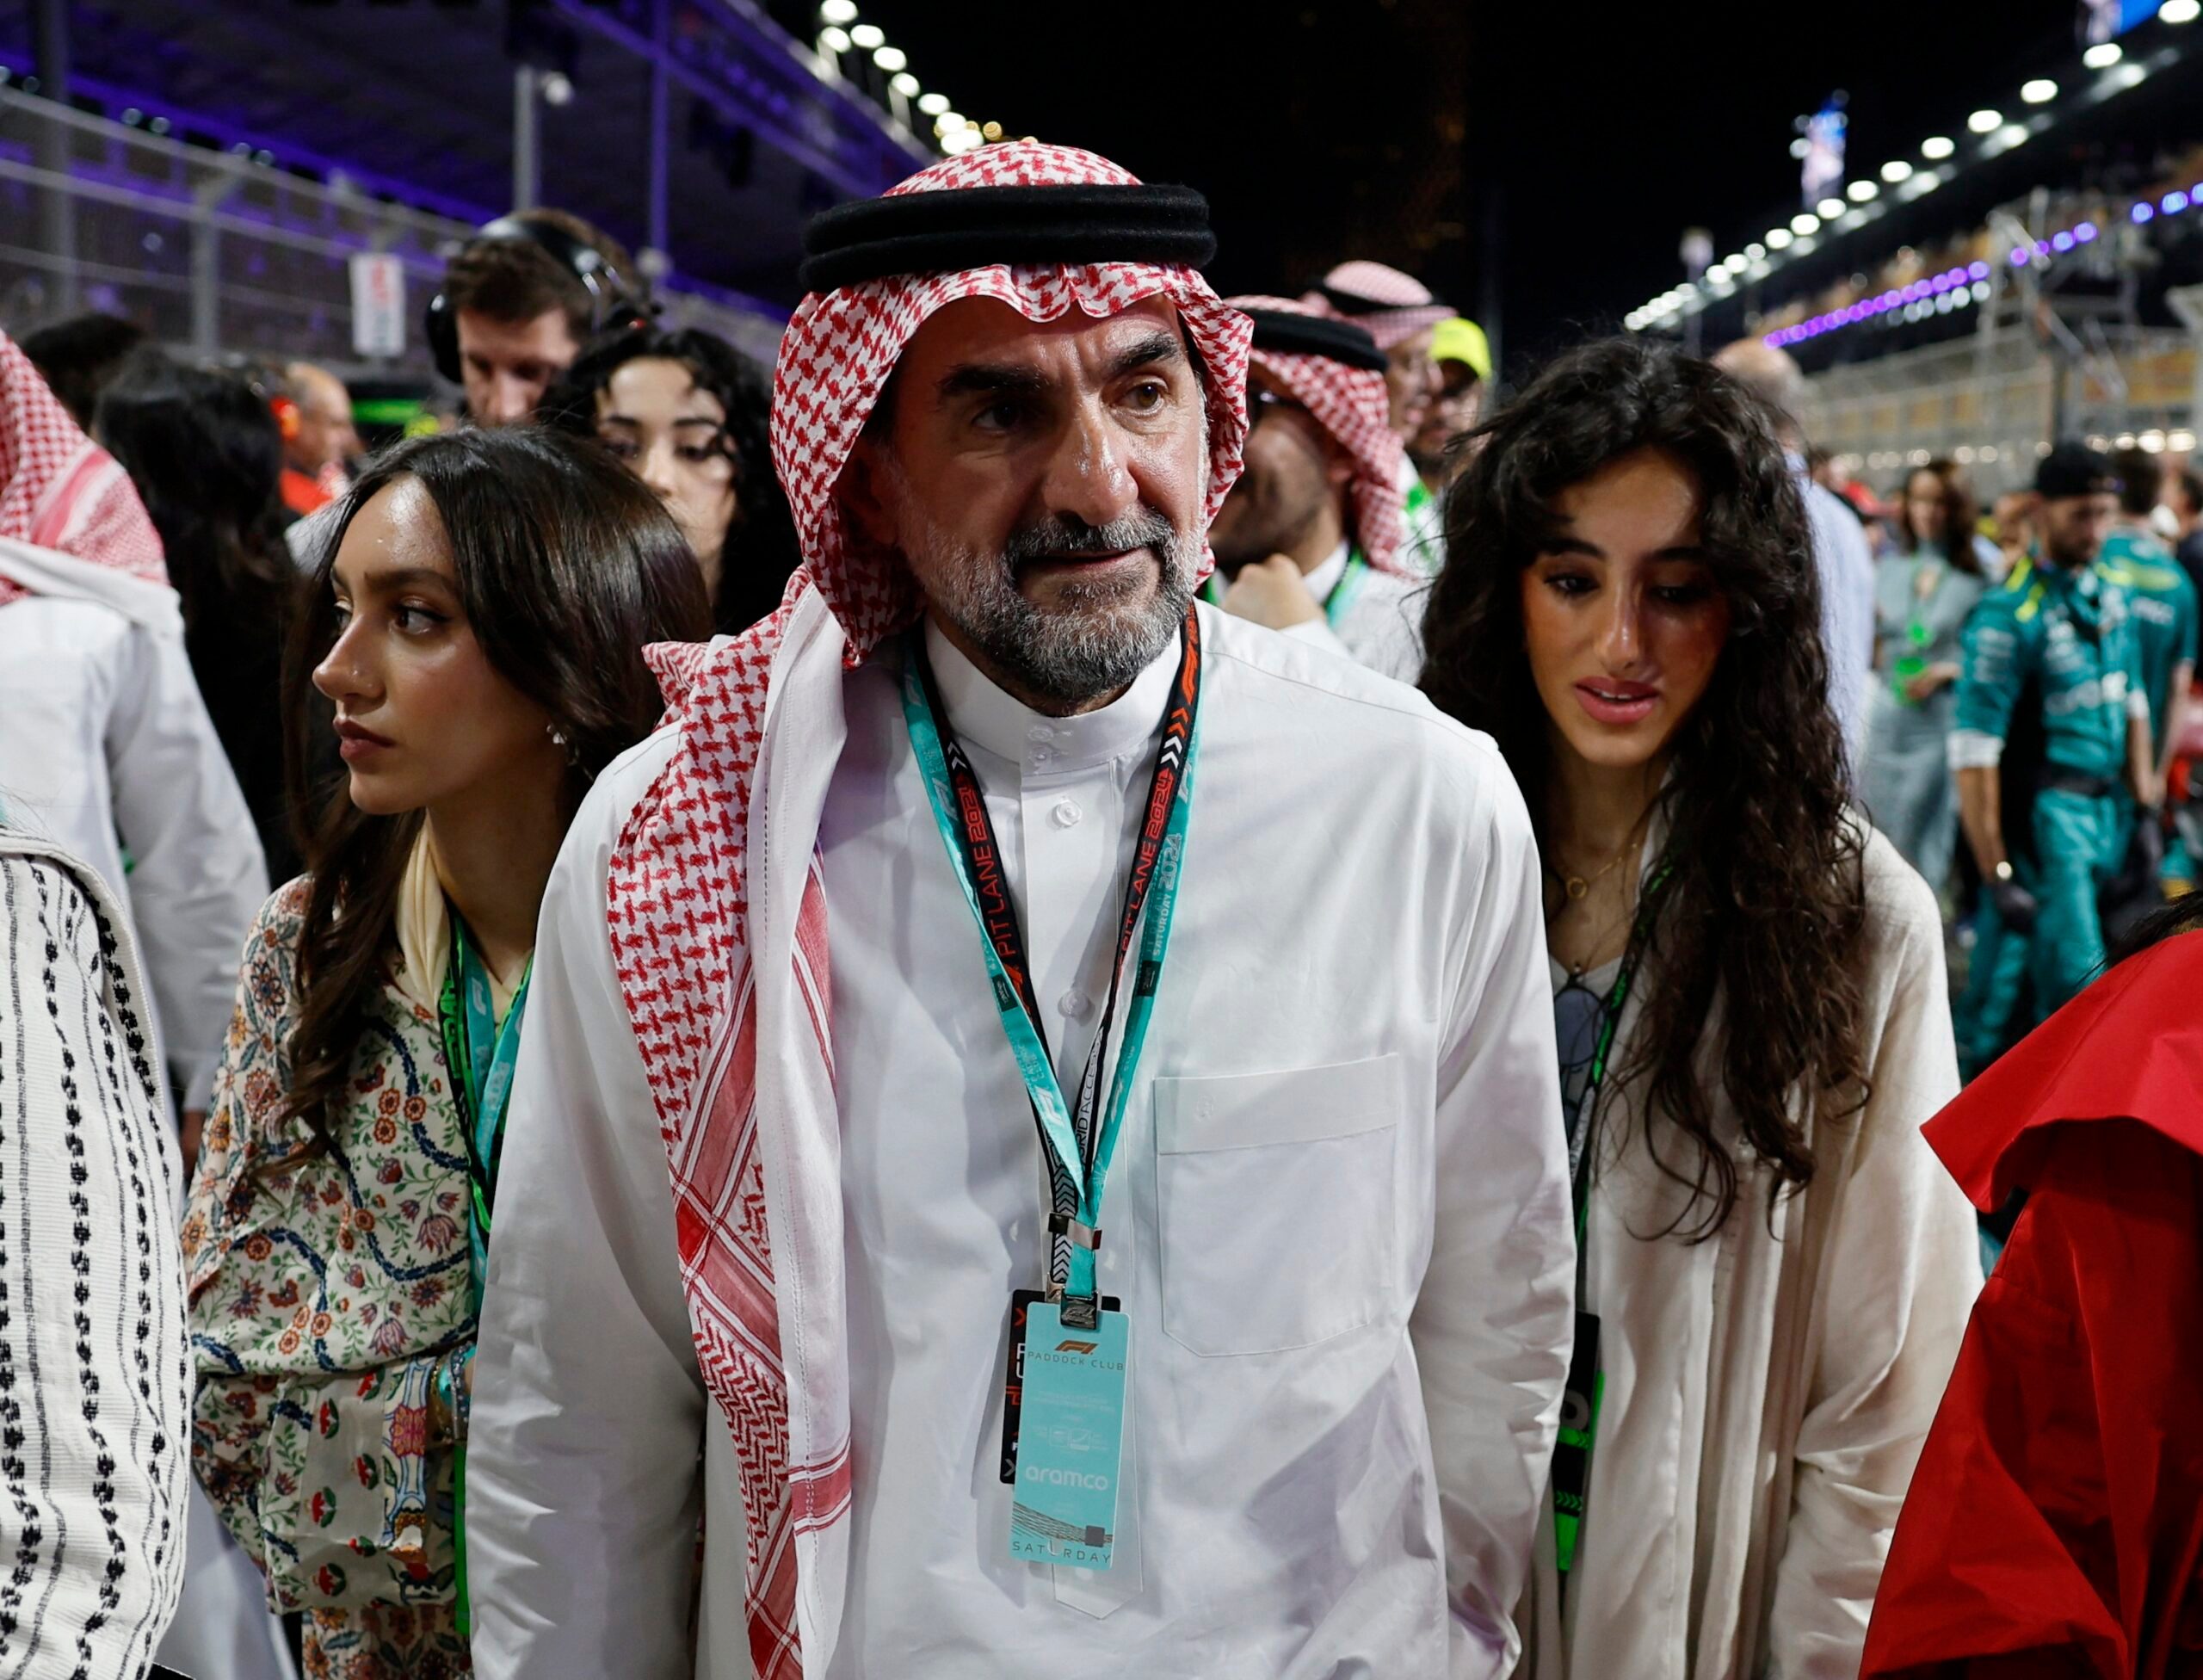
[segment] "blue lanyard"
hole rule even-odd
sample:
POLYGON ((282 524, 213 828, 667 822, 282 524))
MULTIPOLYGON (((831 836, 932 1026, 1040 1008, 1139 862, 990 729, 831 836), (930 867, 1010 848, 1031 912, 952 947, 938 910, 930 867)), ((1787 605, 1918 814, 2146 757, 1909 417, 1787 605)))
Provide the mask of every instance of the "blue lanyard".
POLYGON ((1326 623, 1334 632, 1337 631, 1347 609, 1359 592, 1365 574, 1368 569, 1367 563, 1359 548, 1352 549, 1340 578, 1329 595, 1324 604, 1326 623))
POLYGON ((1182 633, 1182 658, 1126 889, 1108 998, 1088 1055, 1075 1108, 1065 1100, 1046 1047, 1017 917, 1001 872, 1000 853, 977 781, 953 735, 946 731, 918 633, 908 643, 901 686, 904 713, 940 832, 975 923, 1009 1045, 1024 1084, 1050 1163, 1052 1204, 1049 1299, 1093 1302, 1101 1213, 1107 1176, 1121 1130, 1166 954, 1183 863, 1197 751, 1200 642, 1198 619, 1190 608, 1182 633), (1093 1124, 1100 1078, 1135 924, 1140 930, 1139 958, 1118 1062, 1098 1134, 1093 1124))

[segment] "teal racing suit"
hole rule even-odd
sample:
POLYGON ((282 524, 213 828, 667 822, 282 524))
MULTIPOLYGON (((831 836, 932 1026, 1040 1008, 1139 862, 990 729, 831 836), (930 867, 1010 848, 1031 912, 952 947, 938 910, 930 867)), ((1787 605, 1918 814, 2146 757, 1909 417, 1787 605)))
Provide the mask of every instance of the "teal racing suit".
MULTIPOLYGON (((2193 670, 2198 654, 2198 596, 2194 584, 2170 551, 2146 532, 2120 528, 2111 534, 2099 556, 2098 567, 2109 580, 2122 584, 2129 592, 2143 689, 2150 706, 2153 762, 2162 763, 2173 700, 2175 678, 2182 665, 2193 670)), ((2168 882, 2192 882, 2194 864, 2176 837, 2166 843, 2160 876, 2168 882)))
POLYGON ((2024 985, 2033 982, 2032 1020, 2039 1020, 2076 994, 2101 969, 2106 957, 2096 897, 2123 861, 2132 819, 2132 800, 2120 779, 2128 762, 2128 725, 2145 704, 2129 591, 2094 565, 2070 571, 2031 557, 1976 605, 1961 635, 1961 672, 1949 752, 1953 770, 2001 765, 2007 743, 2020 731, 2039 731, 2039 772, 2027 834, 2005 834, 2015 880, 2034 896, 2039 911, 2032 931, 2008 926, 1984 887, 1969 979, 1954 1012, 1961 1068, 1970 1078, 2033 1022, 2014 1020, 2024 985))

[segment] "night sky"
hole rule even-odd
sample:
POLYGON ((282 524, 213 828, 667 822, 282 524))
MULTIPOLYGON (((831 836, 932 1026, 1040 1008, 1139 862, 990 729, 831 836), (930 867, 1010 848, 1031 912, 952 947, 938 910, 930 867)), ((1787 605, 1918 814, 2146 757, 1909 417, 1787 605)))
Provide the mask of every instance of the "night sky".
POLYGON ((1103 151, 1148 180, 1190 182, 1211 196, 1223 246, 1213 275, 1225 290, 1299 290, 1335 257, 1369 255, 1410 269, 1471 313, 1486 314, 1495 276, 1510 372, 1587 330, 1616 326, 1622 313, 1682 278, 1676 248, 1687 225, 1709 225, 1725 255, 1799 208, 1792 121, 1838 87, 1848 91, 1854 164, 1870 171, 1935 132, 1962 132, 1965 113, 1984 102, 2013 107, 2021 78, 2074 59, 2072 0, 1864 0, 1816 8, 1699 0, 1687 5, 1441 0, 1128 0, 1113 6, 941 5, 938 0, 860 0, 921 75, 972 119, 1103 151), (1479 238, 1496 187, 1503 246, 1479 238))

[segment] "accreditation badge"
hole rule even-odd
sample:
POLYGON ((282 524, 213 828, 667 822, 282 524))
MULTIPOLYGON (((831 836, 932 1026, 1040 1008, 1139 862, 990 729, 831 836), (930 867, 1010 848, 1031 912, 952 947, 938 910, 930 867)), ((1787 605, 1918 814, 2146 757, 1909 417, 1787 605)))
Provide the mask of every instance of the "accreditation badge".
POLYGON ((1064 1324, 1060 1302, 1041 1300, 1025 1306, 1020 1402, 1015 1444, 1005 1451, 1005 1467, 1015 1466, 1009 1552, 1014 1560, 1103 1571, 1111 1568, 1116 1535, 1129 1362, 1128 1320, 1122 1312, 1104 1307, 1090 1331, 1064 1324))

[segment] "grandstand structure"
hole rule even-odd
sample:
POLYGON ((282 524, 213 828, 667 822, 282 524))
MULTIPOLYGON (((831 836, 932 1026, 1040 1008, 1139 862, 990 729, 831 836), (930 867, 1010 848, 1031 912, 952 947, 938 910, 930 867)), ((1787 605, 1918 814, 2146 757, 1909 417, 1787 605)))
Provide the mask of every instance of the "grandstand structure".
POLYGON ((2019 68, 2007 108, 1936 113, 1885 162, 1855 158, 1852 181, 1811 207, 1787 208, 1699 280, 1651 300, 1627 317, 1634 330, 1677 333, 1691 327, 1707 346, 1752 334, 1790 350, 1808 371, 1807 433, 1847 474, 1885 482, 1904 467, 1947 457, 1967 467, 1984 492, 2027 482, 2038 454, 2062 435, 2192 457, 2203 418, 2203 31, 2194 0, 2169 0, 2157 16, 2111 41, 2051 40, 2019 68))
POLYGON ((450 252, 481 221, 535 203, 559 205, 596 222, 636 252, 671 323, 710 325, 768 359, 793 296, 803 224, 818 207, 881 190, 940 154, 913 127, 909 105, 743 0, 0 0, 0 325, 17 333, 81 308, 100 307, 138 319, 164 342, 191 354, 310 357, 370 386, 428 385, 431 374, 417 319, 450 252), (362 355, 354 345, 352 256, 363 251, 395 256, 405 279, 407 341, 396 355, 362 355))

